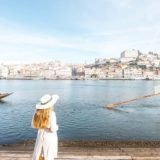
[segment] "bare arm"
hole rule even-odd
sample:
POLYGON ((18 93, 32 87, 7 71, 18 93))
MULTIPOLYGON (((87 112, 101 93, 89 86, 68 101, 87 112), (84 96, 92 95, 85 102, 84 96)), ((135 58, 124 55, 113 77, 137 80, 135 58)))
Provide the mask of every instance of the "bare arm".
POLYGON ((58 129, 57 121, 56 120, 56 116, 55 112, 52 112, 51 117, 51 122, 49 123, 51 123, 50 127, 50 131, 53 132, 57 131, 58 129))

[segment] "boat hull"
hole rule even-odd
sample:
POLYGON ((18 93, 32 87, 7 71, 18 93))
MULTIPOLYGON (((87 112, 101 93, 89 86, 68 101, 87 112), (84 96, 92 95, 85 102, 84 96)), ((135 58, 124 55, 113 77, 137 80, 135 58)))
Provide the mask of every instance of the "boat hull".
POLYGON ((0 100, 12 94, 13 93, 0 93, 0 100))

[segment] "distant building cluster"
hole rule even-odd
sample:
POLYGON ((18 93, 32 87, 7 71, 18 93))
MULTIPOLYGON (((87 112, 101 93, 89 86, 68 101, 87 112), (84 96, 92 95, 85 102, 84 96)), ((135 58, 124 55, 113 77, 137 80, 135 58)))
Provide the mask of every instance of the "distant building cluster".
POLYGON ((92 77, 96 77, 100 79, 160 79, 160 55, 156 53, 150 52, 146 53, 142 53, 138 50, 133 50, 126 50, 121 53, 120 58, 116 59, 115 58, 107 59, 97 59, 95 60, 95 64, 91 65, 88 66, 88 70, 85 73, 86 78, 92 77))
POLYGON ((150 52, 146 53, 142 53, 138 50, 126 50, 121 53, 120 58, 109 58, 111 59, 103 58, 99 58, 94 60, 96 61, 92 64, 66 64, 59 61, 55 61, 47 63, 32 64, 14 65, 9 65, 1 64, 0 67, 0 78, 3 79, 160 79, 160 55, 156 53, 150 52))
POLYGON ((59 61, 53 61, 55 62, 45 63, 34 64, 14 65, 0 65, 0 78, 3 79, 70 79, 72 76, 72 69, 71 65, 68 65, 63 63, 59 61))

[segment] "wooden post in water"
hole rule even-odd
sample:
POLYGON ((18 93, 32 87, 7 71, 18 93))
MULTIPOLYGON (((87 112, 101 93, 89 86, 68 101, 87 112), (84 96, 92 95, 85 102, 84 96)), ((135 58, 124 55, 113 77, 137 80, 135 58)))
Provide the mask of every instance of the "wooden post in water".
POLYGON ((105 106, 110 109, 111 109, 118 106, 123 104, 127 104, 135 101, 147 98, 150 98, 151 97, 160 95, 160 86, 156 86, 154 90, 155 93, 153 94, 143 96, 128 100, 120 102, 109 104, 105 106))

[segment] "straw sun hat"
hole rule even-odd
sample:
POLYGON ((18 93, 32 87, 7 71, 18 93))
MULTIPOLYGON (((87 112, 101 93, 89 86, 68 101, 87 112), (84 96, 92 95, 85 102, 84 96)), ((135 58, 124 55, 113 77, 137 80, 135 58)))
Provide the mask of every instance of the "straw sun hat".
POLYGON ((59 98, 59 96, 57 95, 51 95, 47 94, 45 95, 41 98, 39 103, 36 105, 36 109, 46 109, 52 107, 53 107, 53 106, 57 101, 59 98))

